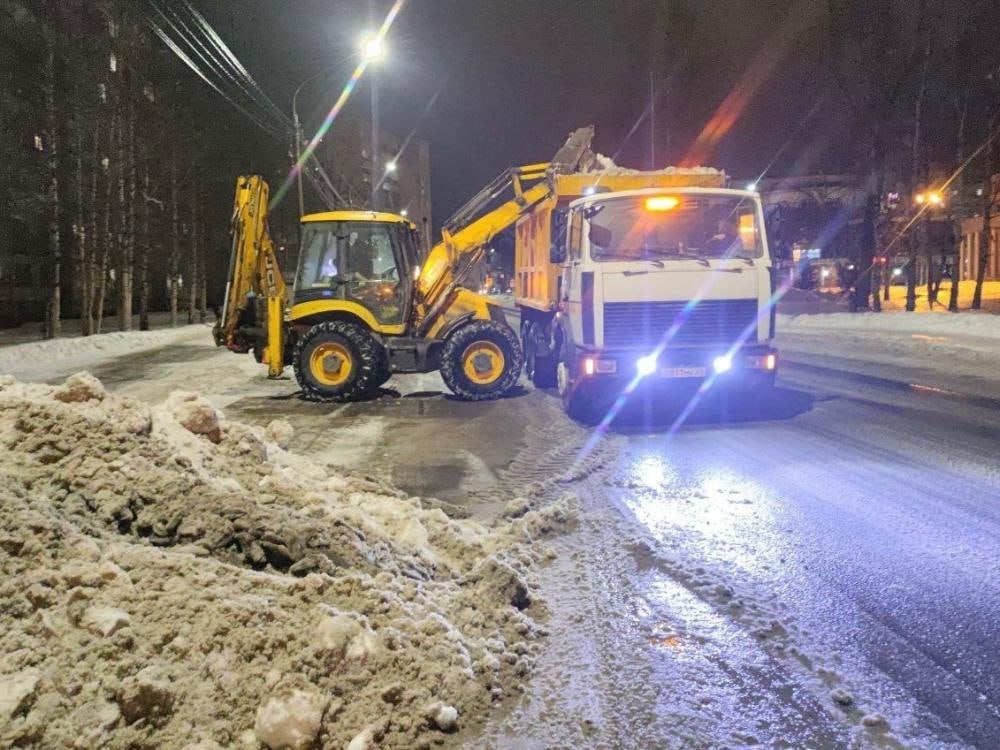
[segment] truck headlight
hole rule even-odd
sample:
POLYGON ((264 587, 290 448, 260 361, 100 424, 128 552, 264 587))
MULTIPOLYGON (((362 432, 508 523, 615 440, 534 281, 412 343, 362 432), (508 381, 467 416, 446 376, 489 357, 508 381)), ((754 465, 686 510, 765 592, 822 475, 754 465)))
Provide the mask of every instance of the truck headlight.
POLYGON ((732 357, 728 355, 724 355, 715 358, 713 361, 713 368, 716 374, 722 374, 729 371, 732 367, 732 357))
POLYGON ((658 361, 656 354, 639 358, 636 363, 637 373, 639 377, 645 377, 651 375, 656 372, 658 361))

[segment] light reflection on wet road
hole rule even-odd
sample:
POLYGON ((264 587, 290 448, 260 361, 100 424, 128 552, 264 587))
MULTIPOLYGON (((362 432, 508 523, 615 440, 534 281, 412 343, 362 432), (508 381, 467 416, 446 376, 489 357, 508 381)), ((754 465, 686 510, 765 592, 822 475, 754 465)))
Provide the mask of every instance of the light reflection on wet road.
POLYGON ((843 713, 849 723, 858 724, 864 713, 884 713, 889 731, 867 733, 870 740, 885 741, 895 735, 920 747, 962 746, 995 747, 1000 735, 1000 430, 997 413, 955 402, 927 402, 927 396, 878 395, 879 404, 831 394, 810 383, 815 403, 791 419, 768 420, 766 405, 749 415, 712 413, 672 435, 642 425, 642 413, 621 427, 629 436, 622 460, 611 482, 614 503, 653 537, 650 547, 672 567, 695 580, 694 588, 760 636, 769 653, 792 655, 822 688, 847 690, 855 700, 843 713))

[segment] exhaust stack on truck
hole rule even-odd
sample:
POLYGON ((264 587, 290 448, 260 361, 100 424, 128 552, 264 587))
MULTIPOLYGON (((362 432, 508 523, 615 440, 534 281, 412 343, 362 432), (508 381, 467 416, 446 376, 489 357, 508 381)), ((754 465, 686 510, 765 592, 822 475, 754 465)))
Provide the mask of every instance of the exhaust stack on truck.
POLYGON ((528 376, 540 387, 558 386, 569 413, 582 415, 588 407, 609 401, 630 385, 672 387, 711 381, 712 386, 748 391, 773 385, 777 365, 771 300, 774 283, 760 197, 756 192, 728 189, 725 173, 707 168, 640 171, 623 169, 597 155, 586 171, 549 175, 551 193, 516 223, 515 300, 521 314, 521 335, 528 376))

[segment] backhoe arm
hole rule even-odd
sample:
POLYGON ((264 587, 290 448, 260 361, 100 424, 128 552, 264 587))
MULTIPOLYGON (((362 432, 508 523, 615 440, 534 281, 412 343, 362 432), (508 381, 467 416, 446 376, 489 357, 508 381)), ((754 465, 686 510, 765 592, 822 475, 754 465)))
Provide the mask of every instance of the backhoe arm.
POLYGON ((279 377, 283 369, 283 320, 287 297, 287 290, 278 265, 267 223, 269 188, 264 178, 255 175, 238 177, 232 222, 232 244, 223 311, 214 331, 216 344, 241 353, 254 350, 260 360, 268 365, 269 377, 279 377), (255 300, 258 296, 267 299, 266 325, 263 329, 257 325, 255 300))

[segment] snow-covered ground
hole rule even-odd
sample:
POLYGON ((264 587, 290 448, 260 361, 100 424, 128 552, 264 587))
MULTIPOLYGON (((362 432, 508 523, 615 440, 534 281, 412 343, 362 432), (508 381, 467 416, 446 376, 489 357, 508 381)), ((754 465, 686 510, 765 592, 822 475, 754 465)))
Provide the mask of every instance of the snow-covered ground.
POLYGON ((167 346, 199 341, 211 341, 211 329, 206 323, 147 331, 112 332, 86 337, 72 335, 43 341, 32 341, 2 345, 4 339, 0 336, 0 374, 8 374, 23 380, 48 380, 83 369, 89 369, 121 356, 153 350, 167 346))
POLYGON ((921 383, 980 395, 999 396, 1000 390, 997 374, 1000 370, 1000 315, 967 312, 957 315, 916 315, 904 313, 834 313, 819 315, 779 315, 777 323, 777 343, 785 361, 817 365, 896 380, 921 383))

